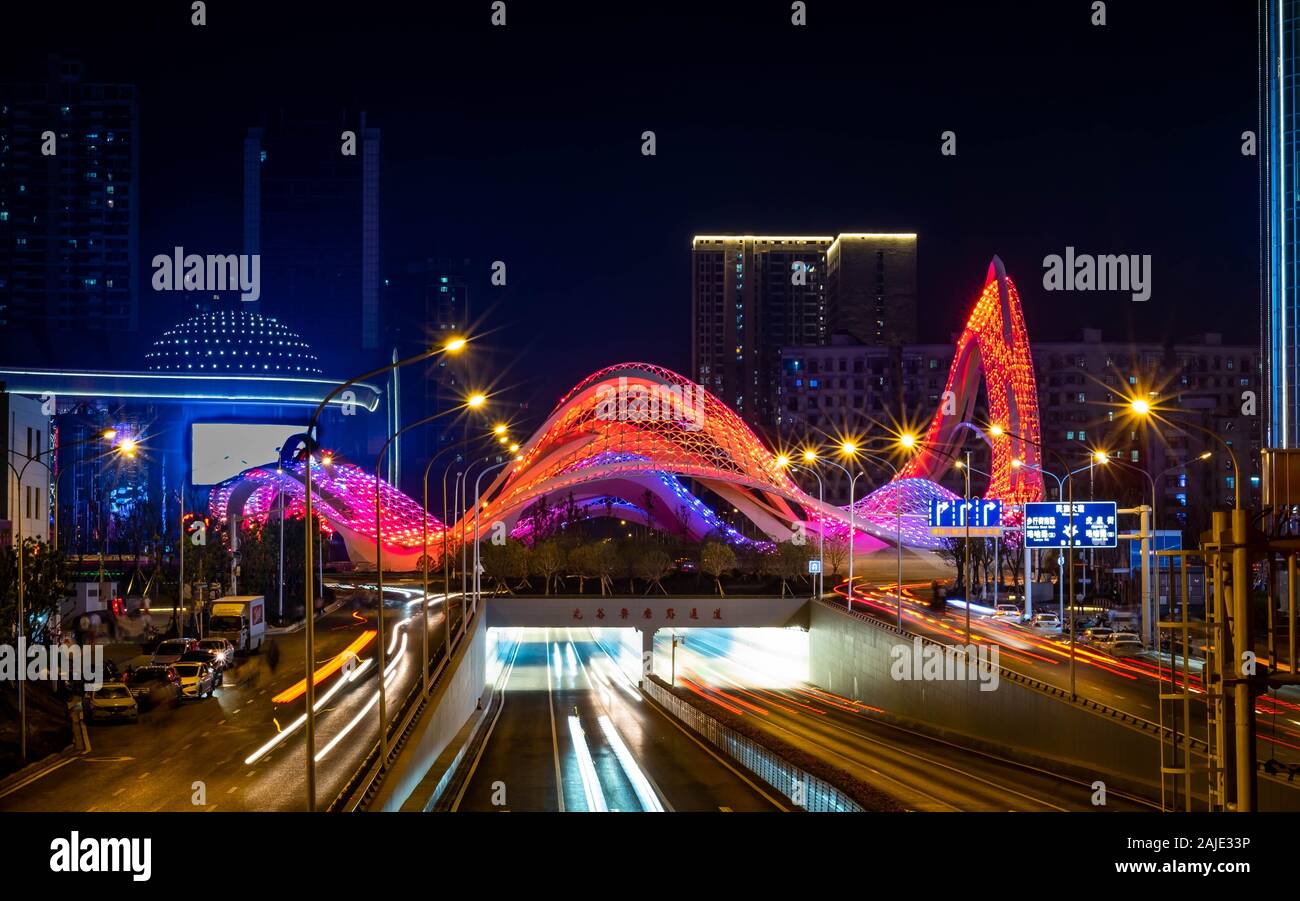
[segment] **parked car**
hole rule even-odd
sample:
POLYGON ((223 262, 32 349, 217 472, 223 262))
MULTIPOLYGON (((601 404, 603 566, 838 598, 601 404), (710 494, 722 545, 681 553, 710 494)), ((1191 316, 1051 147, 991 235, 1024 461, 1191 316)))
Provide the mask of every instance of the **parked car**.
POLYGON ((1061 627, 1061 623, 1056 613, 1040 613, 1034 615, 1030 624, 1031 628, 1046 631, 1059 631, 1061 627))
POLYGON ((1008 618, 1014 620, 1019 620, 1022 614, 1020 608, 1014 604, 997 604, 993 614, 993 618, 1008 618))
POLYGON ((134 722, 138 721, 139 709, 138 704, 126 685, 120 682, 105 683, 98 689, 87 694, 83 704, 83 709, 87 720, 96 723, 109 720, 118 720, 134 722))
POLYGON ((210 664, 199 662, 185 662, 172 665, 180 681, 181 695, 185 698, 196 698, 211 697, 216 685, 216 676, 210 664))
POLYGON ((1132 657, 1140 655, 1145 651, 1145 647, 1138 636, 1132 633, 1117 633, 1108 644, 1106 649, 1115 657, 1132 657))
POLYGON ((197 640, 192 638, 176 638, 165 640, 158 645, 153 654, 151 660, 151 665, 166 665, 174 663, 187 651, 197 650, 199 646, 197 640))
POLYGON ((233 665, 235 656, 235 647, 227 638, 206 638, 199 641, 200 649, 214 652, 220 660, 222 667, 227 668, 233 665))
POLYGON ((187 652, 180 657, 177 663, 201 663, 206 664, 212 668, 217 688, 224 684, 224 672, 226 668, 219 654, 206 648, 187 652))
POLYGON ((140 707, 146 710, 178 700, 181 694, 179 678, 171 665, 151 666, 138 667, 130 672, 125 681, 128 688, 140 707))

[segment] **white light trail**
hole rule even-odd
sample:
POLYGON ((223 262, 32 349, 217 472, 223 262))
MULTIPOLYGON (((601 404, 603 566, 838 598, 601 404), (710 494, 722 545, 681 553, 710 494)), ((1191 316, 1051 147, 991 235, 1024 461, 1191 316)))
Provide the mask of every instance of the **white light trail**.
POLYGON ((597 812, 607 812, 607 805, 582 728, 577 716, 570 715, 568 719, 569 727, 578 760, 579 769, 586 798, 587 810, 597 812))
POLYGON ((638 766, 607 714, 601 715, 598 720, 602 730, 612 748, 625 774, 631 783, 643 810, 647 812, 663 812, 663 808, 644 773, 638 766))

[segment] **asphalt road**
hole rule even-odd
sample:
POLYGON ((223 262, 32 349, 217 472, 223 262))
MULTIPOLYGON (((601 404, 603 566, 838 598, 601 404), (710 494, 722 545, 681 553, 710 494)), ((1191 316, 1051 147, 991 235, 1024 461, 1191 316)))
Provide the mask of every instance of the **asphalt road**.
MULTIPOLYGON (((90 724, 91 752, 0 796, 0 810, 84 811, 301 810, 306 808, 305 740, 302 727, 292 728, 306 710, 303 697, 277 704, 271 699, 305 679, 305 645, 302 631, 276 638, 281 656, 273 672, 264 653, 253 658, 257 676, 239 685, 217 689, 212 698, 192 700, 141 714, 139 723, 90 724), (265 747, 287 732, 272 749, 265 747)), ((317 690, 317 807, 336 796, 378 736, 376 641, 372 641, 361 652, 352 673, 342 670, 319 682, 317 690)), ((421 649, 419 639, 420 602, 418 589, 400 585, 385 604, 386 633, 393 648, 389 663, 389 717, 395 718, 400 701, 419 676, 421 649)), ((316 667, 326 664, 376 624, 376 610, 344 608, 320 619, 316 625, 316 667)), ((431 661, 439 659, 444 640, 441 594, 430 596, 429 639, 431 661)), ((460 620, 453 595, 453 615, 460 620)))
MULTIPOLYGON (((750 720, 753 724, 843 769, 892 796, 909 809, 923 811, 1115 811, 1151 809, 1147 804, 1109 792, 1104 807, 1094 805, 1091 784, 965 749, 874 719, 872 707, 780 675, 772 645, 754 643, 751 630, 695 630, 690 630, 676 652, 676 682, 750 720)), ((672 653, 671 636, 659 635, 655 646, 658 670, 672 653)))
MULTIPOLYGON (((1076 638, 1074 689, 1078 695, 1152 722, 1161 722, 1157 701, 1159 680, 1163 680, 1165 693, 1171 691, 1168 662, 1158 665, 1155 655, 1119 659, 1076 638)), ((1069 635, 1043 633, 1013 622, 971 612, 971 634, 976 642, 997 642, 1002 666, 1069 692, 1071 688, 1069 635)), ((1272 758, 1289 763, 1300 762, 1300 696, 1291 688, 1274 695, 1257 698, 1257 757, 1261 760, 1272 758)), ((928 588, 904 582, 904 626, 938 642, 966 643, 965 612, 952 606, 942 615, 931 611, 919 601, 928 595, 928 588)), ((895 624, 897 597, 893 584, 856 582, 854 610, 895 624)), ((1199 671, 1193 666, 1188 683, 1192 696, 1190 733, 1203 741, 1206 737, 1204 693, 1199 671)), ((1166 708, 1166 726, 1172 713, 1172 704, 1166 708)), ((845 588, 841 585, 836 588, 842 599, 845 588)), ((1176 678, 1181 685, 1181 664, 1176 678)))
POLYGON ((716 755, 638 693, 635 682, 625 674, 587 628, 520 629, 518 648, 505 681, 504 703, 454 809, 462 811, 774 811, 783 809, 773 795, 716 755))

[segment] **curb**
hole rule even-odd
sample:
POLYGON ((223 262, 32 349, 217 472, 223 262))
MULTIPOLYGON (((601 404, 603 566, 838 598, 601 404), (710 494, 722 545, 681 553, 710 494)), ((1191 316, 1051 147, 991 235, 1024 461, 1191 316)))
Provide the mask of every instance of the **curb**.
MULTIPOLYGON (((266 635, 281 635, 292 634, 302 630, 305 626, 305 620, 294 623, 293 625, 281 627, 268 627, 266 631, 266 635)), ((344 604, 344 600, 336 600, 322 608, 321 612, 316 616, 317 622, 325 616, 337 611, 344 604)))
POLYGON ((41 778, 49 772, 78 757, 84 756, 90 752, 88 743, 85 750, 78 750, 75 743, 66 747, 63 751, 48 755, 40 761, 36 761, 0 780, 0 798, 41 778))

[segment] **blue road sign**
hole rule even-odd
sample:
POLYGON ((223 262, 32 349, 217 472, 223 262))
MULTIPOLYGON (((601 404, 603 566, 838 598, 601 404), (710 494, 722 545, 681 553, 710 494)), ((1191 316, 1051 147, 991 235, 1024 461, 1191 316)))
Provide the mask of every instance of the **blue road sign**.
POLYGON ((1071 540, 1071 505, 1067 502, 1030 502, 1025 505, 1024 524, 1027 548, 1061 548, 1070 546, 1088 548, 1112 548, 1118 546, 1117 503, 1089 501, 1073 503, 1073 540, 1071 540))
POLYGON ((933 535, 952 537, 965 537, 968 533, 972 537, 993 537, 1001 534, 1001 500, 993 499, 950 500, 930 499, 929 532, 933 535))

